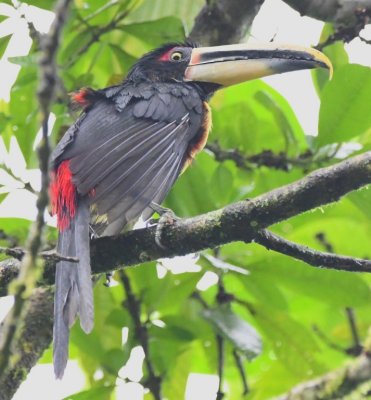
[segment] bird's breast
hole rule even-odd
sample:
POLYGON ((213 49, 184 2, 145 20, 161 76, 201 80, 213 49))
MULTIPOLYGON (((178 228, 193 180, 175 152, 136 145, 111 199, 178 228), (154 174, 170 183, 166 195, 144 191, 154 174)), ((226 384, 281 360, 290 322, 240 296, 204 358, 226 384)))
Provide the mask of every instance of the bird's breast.
POLYGON ((207 142, 208 137, 211 130, 212 124, 211 110, 210 107, 206 101, 204 101, 203 106, 202 121, 199 129, 194 139, 190 143, 188 147, 186 156, 183 168, 182 173, 191 165, 195 157, 199 152, 203 150, 207 142))

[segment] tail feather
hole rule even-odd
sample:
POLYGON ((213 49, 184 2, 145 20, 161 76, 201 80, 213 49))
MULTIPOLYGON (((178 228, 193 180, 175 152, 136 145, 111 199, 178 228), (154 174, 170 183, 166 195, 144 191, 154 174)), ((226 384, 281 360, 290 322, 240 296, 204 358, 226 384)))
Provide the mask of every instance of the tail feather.
POLYGON ((57 263, 56 274, 56 284, 54 304, 53 352, 53 360, 55 376, 59 379, 62 378, 68 359, 69 330, 79 314, 80 320, 80 324, 83 330, 88 333, 92 330, 94 314, 93 307, 93 296, 91 276, 89 244, 89 221, 90 217, 88 203, 83 199, 79 199, 77 208, 75 218, 71 220, 69 227, 61 231, 59 235, 58 246, 58 252, 62 255, 76 257, 80 260, 77 264, 65 261, 61 261, 57 263))
MULTIPOLYGON (((77 277, 76 265, 70 262, 64 261, 59 261, 56 267, 56 284, 54 300, 54 316, 53 339, 53 360, 55 376, 59 379, 63 377, 64 370, 67 364, 68 356, 69 329, 76 318, 76 292, 74 288, 77 277)), ((69 228, 60 232, 58 242, 58 252, 63 255, 75 255, 74 225, 72 222, 69 228)))
POLYGON ((94 316, 93 291, 91 277, 89 231, 90 211, 86 200, 82 200, 79 204, 76 215, 75 235, 76 255, 79 260, 77 268, 78 272, 77 279, 79 298, 79 315, 81 328, 87 333, 90 333, 93 328, 94 316))

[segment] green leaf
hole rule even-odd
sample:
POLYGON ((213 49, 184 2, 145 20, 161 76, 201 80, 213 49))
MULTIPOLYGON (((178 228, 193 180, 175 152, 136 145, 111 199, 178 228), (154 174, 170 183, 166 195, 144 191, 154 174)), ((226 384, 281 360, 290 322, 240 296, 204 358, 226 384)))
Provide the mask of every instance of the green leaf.
POLYGON ((253 273, 246 277, 239 276, 238 279, 243 285, 246 291, 254 297, 260 303, 272 306, 272 307, 280 309, 287 309, 288 305, 286 299, 281 290, 279 286, 275 285, 269 280, 266 279, 260 275, 253 273))
POLYGON ((122 75, 126 75, 129 70, 134 63, 136 62, 136 58, 130 55, 126 52, 120 47, 116 45, 110 43, 110 47, 114 55, 120 66, 120 72, 122 75))
POLYGON ((217 140, 222 147, 239 149, 249 154, 257 153, 269 149, 276 151, 287 151, 296 155, 299 149, 307 148, 306 140, 302 129, 295 115, 287 101, 275 90, 263 82, 257 80, 225 89, 217 93, 212 100, 213 116, 213 128, 210 139, 217 140))
POLYGON ((319 373, 323 371, 323 367, 315 360, 315 353, 319 352, 319 348, 311 332, 304 326, 293 319, 284 312, 259 305, 254 306, 254 317, 267 338, 271 341, 275 352, 277 356, 285 366, 293 373, 299 376, 304 377, 314 373, 319 373))
POLYGON ((54 10, 55 2, 54 0, 27 0, 27 4, 33 5, 36 7, 45 9, 50 10, 54 10))
POLYGON ((33 151, 34 143, 37 133, 40 128, 38 116, 38 107, 37 96, 35 96, 37 81, 36 66, 23 66, 11 91, 11 96, 9 106, 9 114, 12 115, 12 132, 16 139, 21 149, 22 153, 29 168, 33 167, 36 163, 37 157, 35 151, 33 151))
POLYGON ((285 150, 288 151, 291 145, 292 146, 297 149, 298 144, 296 139, 294 130, 291 126, 286 114, 283 110, 279 105, 267 91, 258 91, 255 95, 255 99, 269 110, 272 112, 275 121, 280 128, 280 129, 285 141, 285 150))
MULTIPOLYGON (((344 42, 340 41, 336 41, 336 42, 330 45, 325 47, 322 51, 331 61, 335 74, 341 66, 348 64, 349 57, 344 47, 344 42)), ((320 95, 324 87, 329 81, 329 72, 321 68, 314 68, 311 72, 314 85, 317 92, 320 95)), ((326 23, 322 31, 320 39, 320 43, 325 42, 327 38, 335 32, 335 30, 332 24, 326 23)))
POLYGON ((130 355, 129 351, 124 352, 123 349, 119 349, 115 348, 116 349, 111 349, 106 352, 103 356, 101 360, 102 365, 106 371, 107 371, 112 375, 116 377, 118 372, 120 368, 124 366, 128 359, 130 355))
POLYGON ((210 211, 216 208, 215 202, 209 190, 204 190, 205 187, 210 187, 209 182, 210 176, 218 165, 214 160, 213 157, 205 152, 201 152, 197 157, 191 166, 181 176, 177 181, 166 199, 166 206, 172 209, 178 216, 191 216, 210 211))
POLYGON ((348 193, 348 198, 363 212, 370 222, 371 220, 371 188, 370 186, 368 187, 349 194, 348 193))
POLYGON ((162 314, 167 314, 176 312, 179 308, 184 300, 188 298, 194 290, 201 276, 200 273, 198 273, 175 275, 169 273, 162 279, 158 279, 156 275, 146 286, 143 291, 142 298, 143 296, 143 301, 146 305, 149 312, 158 311, 162 314))
POLYGON ((34 67, 37 65, 38 59, 38 55, 35 53, 30 53, 30 54, 23 56, 19 56, 9 57, 8 60, 13 63, 19 65, 23 67, 34 67))
POLYGON ((255 329, 251 325, 235 314, 228 308, 224 308, 211 309, 207 309, 203 311, 204 318, 209 321, 217 332, 232 343, 234 347, 243 353, 247 358, 252 359, 261 353, 262 347, 261 338, 255 329))
POLYGON ((145 0, 143 5, 129 15, 129 20, 133 22, 139 22, 158 19, 171 15, 176 16, 190 28, 192 27, 195 18, 204 5, 204 0, 185 0, 179 1, 157 0, 154 2, 150 0, 145 0))
POLYGON ((60 53, 60 57, 61 63, 67 63, 72 59, 74 59, 77 52, 82 48, 88 44, 92 38, 93 33, 88 30, 84 30, 84 31, 77 33, 63 49, 60 53))
MULTIPOLYGON (((112 311, 117 309, 118 305, 122 302, 122 291, 120 287, 115 287, 108 289, 101 284, 103 283, 98 283, 94 289, 95 319, 95 324, 94 329, 88 336, 84 333, 78 324, 75 324, 71 332, 71 341, 73 345, 74 353, 79 359, 85 371, 92 377, 97 368, 104 367, 106 371, 113 375, 117 372, 109 366, 109 360, 111 356, 116 361, 112 368, 116 368, 120 360, 125 360, 128 356, 125 350, 121 350, 121 355, 117 353, 121 347, 122 334, 121 332, 122 326, 118 326, 117 324, 107 323, 112 317, 112 311), (121 294, 115 298, 118 290, 121 294)), ((122 311, 126 315, 125 310, 122 311)))
POLYGON ((11 119, 12 118, 8 115, 2 112, 0 112, 0 132, 4 132, 3 131, 11 119))
POLYGON ((174 315, 171 315, 160 318, 165 323, 166 327, 160 328, 154 325, 151 329, 151 336, 155 337, 158 339, 160 338, 165 341, 170 341, 168 340, 183 342, 189 342, 197 338, 197 327, 190 324, 188 320, 183 317, 174 315))
POLYGON ((115 388, 115 386, 104 386, 98 387, 88 390, 82 391, 73 395, 64 398, 63 400, 109 400, 111 395, 111 394, 115 388))
POLYGON ((99 0, 94 2, 84 3, 84 6, 79 9, 79 14, 83 17, 84 21, 89 23, 89 25, 102 26, 109 23, 114 19, 117 14, 118 10, 121 9, 121 4, 123 9, 127 9, 128 5, 128 2, 124 0, 117 0, 101 1, 99 0))
POLYGON ((127 310, 123 310, 122 308, 114 308, 107 317, 105 321, 106 325, 111 325, 117 327, 121 329, 123 327, 129 324, 131 320, 127 310))
POLYGON ((175 17, 166 17, 156 20, 130 24, 121 26, 121 30, 130 34, 155 47, 165 42, 174 41, 183 41, 185 37, 183 25, 179 19, 175 17))
POLYGON ((220 206, 226 205, 231 196, 233 188, 233 175, 229 169, 225 166, 223 164, 219 164, 213 174, 211 178, 210 185, 209 184, 211 194, 214 200, 217 207, 222 207, 220 206))
POLYGON ((5 193, 0 193, 0 203, 2 203, 8 195, 9 193, 7 192, 5 193))
POLYGON ((163 386, 164 396, 169 399, 185 399, 185 391, 189 373, 191 369, 194 358, 194 353, 190 347, 187 350, 180 354, 176 361, 175 367, 165 375, 165 381, 163 382, 163 386))
POLYGON ((10 40, 12 36, 12 34, 5 36, 0 38, 0 59, 2 58, 5 52, 10 40))
POLYGON ((317 142, 320 146, 332 143, 340 143, 351 139, 365 132, 371 125, 370 101, 371 85, 371 68, 351 64, 343 67, 335 74, 333 80, 329 82, 323 91, 321 99, 321 104, 319 118, 319 134, 317 142))
POLYGON ((262 274, 274 284, 279 279, 280 285, 288 288, 298 294, 310 297, 338 307, 357 306, 368 304, 371 300, 371 293, 367 284, 358 275, 347 272, 312 268, 301 262, 295 260, 290 257, 277 255, 269 259, 266 255, 258 264, 249 264, 250 271, 262 274))
POLYGON ((27 220, 19 218, 0 218, 0 222, 1 230, 5 231, 7 235, 16 237, 16 238, 22 242, 27 238, 28 233, 31 223, 29 220, 27 220))

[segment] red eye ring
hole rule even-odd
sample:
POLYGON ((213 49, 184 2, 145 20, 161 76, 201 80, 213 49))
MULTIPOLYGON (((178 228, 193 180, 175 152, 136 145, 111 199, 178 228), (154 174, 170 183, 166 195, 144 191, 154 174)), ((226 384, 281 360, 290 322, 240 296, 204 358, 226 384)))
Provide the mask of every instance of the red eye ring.
POLYGON ((182 51, 178 50, 174 50, 177 48, 172 48, 163 54, 159 59, 161 61, 170 62, 168 61, 177 62, 182 61, 184 56, 182 51))

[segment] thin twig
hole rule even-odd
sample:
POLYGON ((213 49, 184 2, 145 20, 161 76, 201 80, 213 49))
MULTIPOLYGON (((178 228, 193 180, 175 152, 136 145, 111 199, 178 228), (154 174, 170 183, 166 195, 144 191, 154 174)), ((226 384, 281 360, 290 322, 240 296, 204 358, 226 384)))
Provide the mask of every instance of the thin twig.
POLYGON ((330 157, 323 157, 320 159, 316 159, 314 154, 309 151, 304 152, 296 157, 289 157, 284 151, 277 154, 274 153, 270 150, 265 150, 260 153, 247 156, 237 149, 224 149, 216 142, 209 143, 204 147, 211 152, 212 152, 216 160, 220 162, 227 160, 233 161, 237 167, 249 171, 262 166, 284 171, 289 171, 294 166, 307 170, 314 165, 319 166, 330 160, 330 157))
POLYGON ((37 201, 37 218, 30 231, 27 243, 27 252, 22 261, 20 272, 12 287, 15 298, 14 305, 10 312, 6 323, 3 327, 2 338, 0 345, 0 377, 4 374, 14 361, 11 356, 14 348, 13 344, 17 341, 22 330, 28 307, 27 301, 40 273, 40 267, 37 263, 37 257, 42 241, 43 228, 45 224, 44 213, 48 203, 49 172, 48 168, 50 151, 48 137, 49 130, 48 123, 51 104, 53 100, 56 78, 56 55, 62 28, 65 21, 70 0, 58 0, 55 10, 55 18, 47 35, 43 37, 40 43, 41 52, 40 63, 40 75, 38 91, 42 130, 42 139, 38 149, 39 162, 41 174, 41 188, 37 201))
MULTIPOLYGON (((91 37, 87 43, 78 50, 75 54, 64 66, 64 68, 68 69, 72 67, 81 57, 85 53, 86 53, 93 44, 99 41, 101 36, 109 32, 118 28, 119 23, 123 21, 127 16, 129 12, 127 10, 118 14, 112 21, 105 25, 96 29, 94 27, 90 27, 91 37)), ((87 22, 84 23, 87 24, 87 22)))
MULTIPOLYGON (((78 258, 65 256, 62 255, 53 250, 49 250, 51 251, 46 251, 38 253, 38 257, 42 258, 42 259, 54 262, 65 261, 71 262, 74 263, 78 263, 78 258)), ((22 260, 23 258, 27 253, 24 249, 20 248, 8 248, 0 247, 0 253, 3 254, 13 257, 19 260, 22 260)))
POLYGON ((306 246, 297 244, 287 240, 267 230, 263 230, 258 232, 254 239, 255 242, 269 249, 295 258, 303 261, 310 265, 320 267, 350 271, 367 271, 371 272, 371 260, 366 259, 362 259, 318 251, 310 248, 306 246))
POLYGON ((353 309, 349 307, 348 306, 345 310, 348 319, 351 332, 352 338, 353 343, 351 347, 347 349, 347 354, 355 356, 357 356, 361 354, 363 350, 363 347, 361 343, 356 323, 355 317, 355 313, 353 309))
MULTIPOLYGON (((224 371, 225 355, 224 340, 222 336, 218 333, 216 334, 217 354, 218 358, 217 360, 218 372, 218 376, 219 380, 217 393, 216 400, 222 400, 224 397, 224 393, 222 389, 223 383, 224 371)), ((224 286, 222 274, 220 274, 218 281, 218 290, 215 299, 219 307, 220 306, 231 301, 231 299, 224 286)), ((219 250, 218 247, 214 252, 215 256, 218 256, 219 250)))
POLYGON ((162 380, 160 376, 156 375, 150 355, 149 344, 149 333, 146 324, 141 322, 141 306, 140 302, 136 297, 134 293, 128 276, 122 269, 119 274, 126 293, 126 305, 130 315, 134 323, 135 331, 135 337, 142 347, 145 355, 145 362, 148 373, 148 378, 145 384, 153 395, 155 400, 161 400, 161 384, 162 380))
POLYGON ((209 309, 209 305, 207 303, 202 297, 198 291, 194 291, 191 295, 190 298, 196 300, 205 310, 209 309))
POLYGON ((319 243, 323 246, 327 253, 334 253, 334 249, 331 243, 328 241, 326 236, 325 233, 321 232, 320 232, 316 234, 315 237, 319 243))
POLYGON ((19 177, 15 175, 11 168, 9 168, 6 164, 2 163, 1 165, 0 163, 0 168, 6 172, 7 174, 21 185, 23 185, 23 187, 19 189, 24 189, 28 191, 33 194, 38 194, 38 192, 32 188, 30 182, 26 182, 24 181, 19 177))
POLYGON ((249 393, 249 388, 245 371, 241 358, 241 357, 236 349, 234 349, 233 352, 233 354, 236 366, 239 372, 243 386, 243 391, 242 395, 245 396, 249 393))
POLYGON ((222 390, 223 379, 224 373, 224 361, 225 363, 224 356, 224 340, 222 336, 218 334, 216 336, 217 347, 218 361, 218 375, 219 381, 217 393, 216 400, 222 400, 224 396, 224 392, 222 390))
POLYGON ((316 325, 314 324, 312 327, 312 328, 314 332, 318 337, 321 340, 329 347, 332 349, 345 354, 347 353, 347 349, 346 348, 335 343, 316 325))
POLYGON ((368 45, 371 45, 371 40, 365 38, 360 35, 359 34, 359 39, 364 43, 368 45))

